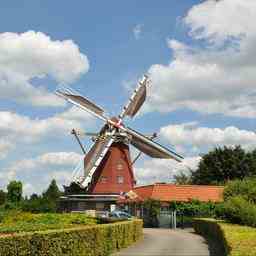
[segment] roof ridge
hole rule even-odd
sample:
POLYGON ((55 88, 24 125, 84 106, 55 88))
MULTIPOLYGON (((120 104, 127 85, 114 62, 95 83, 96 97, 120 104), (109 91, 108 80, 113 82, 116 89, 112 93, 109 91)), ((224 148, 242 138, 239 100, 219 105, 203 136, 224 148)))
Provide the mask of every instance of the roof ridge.
POLYGON ((191 184, 183 185, 168 183, 164 184, 158 183, 156 183, 149 186, 168 186, 183 187, 218 187, 216 188, 225 187, 222 185, 205 185, 191 184))

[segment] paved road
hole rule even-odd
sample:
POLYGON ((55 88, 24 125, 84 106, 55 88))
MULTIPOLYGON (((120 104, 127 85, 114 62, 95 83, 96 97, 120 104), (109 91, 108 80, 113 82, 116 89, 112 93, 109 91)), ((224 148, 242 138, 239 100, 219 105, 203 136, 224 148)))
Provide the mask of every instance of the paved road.
POLYGON ((222 255, 212 243, 208 244, 206 240, 202 237, 194 233, 192 229, 181 230, 181 229, 174 230, 168 229, 159 229, 144 229, 144 238, 140 241, 128 248, 123 249, 119 252, 114 254, 113 256, 177 256, 220 256, 222 255))

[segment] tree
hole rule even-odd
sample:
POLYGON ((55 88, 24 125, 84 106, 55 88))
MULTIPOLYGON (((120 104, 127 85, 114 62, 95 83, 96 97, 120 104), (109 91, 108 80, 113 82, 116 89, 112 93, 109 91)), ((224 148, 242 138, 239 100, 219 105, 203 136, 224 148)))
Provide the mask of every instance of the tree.
POLYGON ((158 227, 159 225, 158 216, 160 212, 161 205, 159 200, 152 199, 148 199, 143 202, 144 216, 144 226, 147 227, 158 227))
POLYGON ((228 147, 224 146, 224 148, 218 147, 211 151, 207 154, 203 156, 200 162, 197 170, 192 173, 192 184, 203 184, 205 185, 210 184, 225 184, 227 181, 235 179, 243 179, 244 177, 248 177, 256 175, 256 151, 249 152, 245 152, 241 147, 242 146, 228 147))
POLYGON ((50 184, 46 191, 43 193, 43 197, 44 197, 52 201, 56 201, 59 197, 61 193, 58 187, 55 179, 53 179, 50 184))
POLYGON ((76 194, 85 194, 86 190, 86 189, 81 188, 77 183, 73 182, 71 182, 69 186, 64 186, 64 193, 65 195, 76 194))
POLYGON ((55 212, 57 209, 57 202, 61 194, 61 192, 58 187, 55 179, 53 179, 50 184, 47 190, 42 194, 42 197, 41 204, 42 202, 41 211, 46 212, 55 212))
POLYGON ((7 189, 7 200, 12 203, 17 203, 21 201, 22 197, 22 183, 19 181, 12 181, 8 184, 7 189))
POLYGON ((191 182, 191 174, 186 174, 183 172, 179 172, 181 173, 176 174, 173 176, 174 180, 174 183, 178 185, 184 185, 191 184, 192 180, 191 182))
POLYGON ((6 201, 6 196, 7 198, 6 192, 5 192, 2 190, 0 190, 0 205, 3 205, 6 201))

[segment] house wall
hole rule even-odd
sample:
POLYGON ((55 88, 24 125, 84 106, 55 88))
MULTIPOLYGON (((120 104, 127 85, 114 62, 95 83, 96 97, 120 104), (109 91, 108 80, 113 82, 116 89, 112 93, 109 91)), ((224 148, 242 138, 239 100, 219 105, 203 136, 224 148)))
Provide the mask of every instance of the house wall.
POLYGON ((111 204, 112 205, 117 203, 114 201, 100 201, 102 200, 97 201, 93 201, 77 200, 60 200, 58 210, 59 208, 59 212, 63 212, 82 211, 90 210, 103 211, 110 211, 111 204))

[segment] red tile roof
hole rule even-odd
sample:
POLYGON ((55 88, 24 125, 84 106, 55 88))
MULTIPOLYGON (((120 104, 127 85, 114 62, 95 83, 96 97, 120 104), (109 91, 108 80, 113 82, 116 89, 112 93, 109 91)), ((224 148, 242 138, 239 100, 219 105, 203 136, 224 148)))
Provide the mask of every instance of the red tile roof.
MULTIPOLYGON (((150 185, 137 187, 132 190, 139 196, 133 201, 143 201, 149 198, 159 200, 163 202, 174 201, 181 201, 185 202, 194 199, 205 202, 210 201, 215 202, 219 202, 223 201, 223 194, 224 186, 196 185, 185 185, 165 184, 157 183, 150 185)), ((132 200, 127 200, 130 201, 132 200)))

